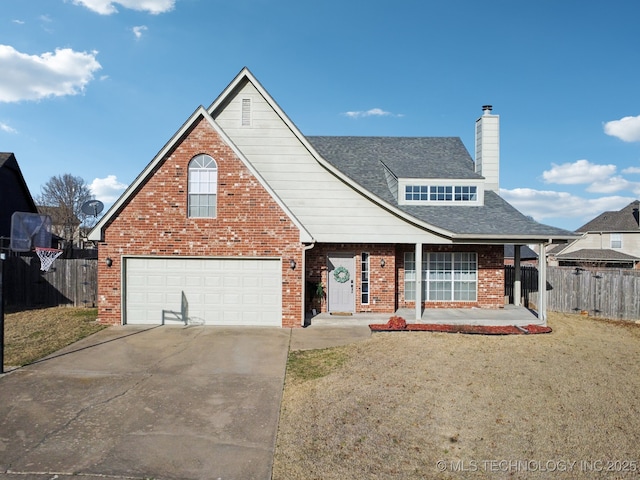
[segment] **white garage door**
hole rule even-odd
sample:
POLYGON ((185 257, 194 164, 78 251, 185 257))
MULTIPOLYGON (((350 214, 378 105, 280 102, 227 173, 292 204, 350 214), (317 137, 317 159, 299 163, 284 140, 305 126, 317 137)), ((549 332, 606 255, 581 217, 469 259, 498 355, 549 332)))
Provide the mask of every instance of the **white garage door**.
POLYGON ((209 259, 162 257, 148 258, 125 258, 125 324, 182 324, 186 318, 190 324, 224 325, 248 325, 281 326, 282 322, 281 259, 253 259, 231 258, 209 259))

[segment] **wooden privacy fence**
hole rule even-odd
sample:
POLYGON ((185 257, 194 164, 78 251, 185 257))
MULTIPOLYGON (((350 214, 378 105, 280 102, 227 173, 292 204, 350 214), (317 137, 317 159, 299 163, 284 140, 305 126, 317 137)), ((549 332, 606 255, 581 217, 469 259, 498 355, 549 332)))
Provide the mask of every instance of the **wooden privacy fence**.
POLYGON ((4 262, 4 300, 7 307, 26 308, 45 307, 63 305, 93 307, 97 305, 97 259, 56 259, 53 265, 48 272, 40 272, 40 260, 35 256, 8 257, 4 262))
MULTIPOLYGON (((586 313, 591 316, 613 319, 632 320, 640 319, 640 271, 629 269, 590 269, 571 267, 547 267, 547 310, 568 313, 586 313)), ((538 270, 534 267, 522 267, 522 295, 524 299, 523 305, 533 308, 538 304, 538 270)), ((509 302, 513 304, 513 290, 514 266, 505 266, 505 296, 509 296, 509 302)))
MULTIPOLYGON (((523 265, 521 268, 521 290, 522 306, 528 306, 530 301, 532 300, 531 295, 538 290, 538 271, 536 267, 528 265, 523 265)), ((515 267, 510 265, 505 265, 505 296, 508 297, 508 302, 512 305, 514 302, 514 296, 513 287, 515 279, 515 267)))
POLYGON ((631 269, 590 269, 571 267, 548 267, 547 272, 547 280, 551 287, 548 291, 548 306, 549 310, 564 312, 584 313, 605 318, 631 320, 640 319, 640 271, 631 269))

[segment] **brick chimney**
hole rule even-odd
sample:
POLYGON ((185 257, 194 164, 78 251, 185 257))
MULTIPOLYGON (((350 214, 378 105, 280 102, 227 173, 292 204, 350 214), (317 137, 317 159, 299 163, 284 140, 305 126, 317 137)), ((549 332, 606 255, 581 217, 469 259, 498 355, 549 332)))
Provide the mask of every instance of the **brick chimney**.
POLYGON ((486 179, 485 186, 487 190, 499 191, 499 115, 492 115, 492 105, 483 105, 483 115, 476 121, 475 138, 475 171, 486 179))

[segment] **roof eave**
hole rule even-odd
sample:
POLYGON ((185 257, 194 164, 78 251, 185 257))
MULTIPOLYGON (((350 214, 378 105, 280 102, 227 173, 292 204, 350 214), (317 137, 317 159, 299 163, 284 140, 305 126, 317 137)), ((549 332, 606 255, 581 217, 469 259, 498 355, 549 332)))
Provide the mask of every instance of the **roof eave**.
POLYGON ((572 235, 503 235, 481 234, 455 234, 451 237, 454 243, 467 243, 498 244, 531 244, 544 243, 548 244, 559 243, 563 243, 580 238, 572 235))

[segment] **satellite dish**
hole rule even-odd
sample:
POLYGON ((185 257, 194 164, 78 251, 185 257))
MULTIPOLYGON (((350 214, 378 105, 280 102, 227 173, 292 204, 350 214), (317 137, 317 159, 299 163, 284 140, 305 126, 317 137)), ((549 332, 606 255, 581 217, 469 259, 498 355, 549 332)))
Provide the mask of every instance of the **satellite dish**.
POLYGON ((103 211, 104 205, 101 201, 93 199, 84 203, 81 207, 82 212, 88 215, 92 215, 98 217, 96 216, 103 211))

